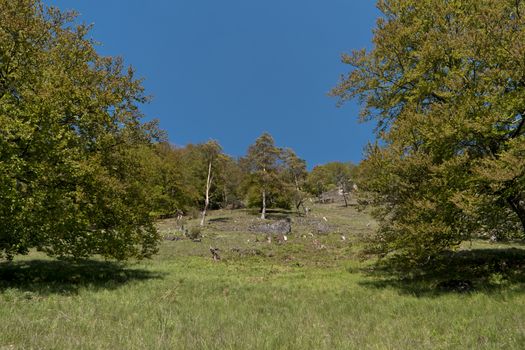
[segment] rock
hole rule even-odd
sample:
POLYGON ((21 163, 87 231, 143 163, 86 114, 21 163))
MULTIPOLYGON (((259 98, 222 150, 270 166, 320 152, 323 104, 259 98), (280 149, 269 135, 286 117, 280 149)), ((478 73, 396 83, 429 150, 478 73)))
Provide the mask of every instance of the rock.
POLYGON ((288 218, 272 222, 252 225, 249 229, 252 232, 264 233, 269 234, 283 234, 283 235, 291 233, 291 220, 288 218))
POLYGON ((164 238, 164 240, 171 241, 176 241, 181 240, 181 238, 173 235, 166 235, 164 238))
POLYGON ((316 230, 318 234, 327 234, 331 232, 332 231, 331 226, 324 222, 318 222, 316 225, 316 230))

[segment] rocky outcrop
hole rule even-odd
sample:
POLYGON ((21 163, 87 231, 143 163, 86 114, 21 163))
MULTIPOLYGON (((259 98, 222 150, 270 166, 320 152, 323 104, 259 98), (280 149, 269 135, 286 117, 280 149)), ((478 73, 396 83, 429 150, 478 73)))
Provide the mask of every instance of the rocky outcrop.
POLYGON ((288 218, 285 219, 266 223, 255 224, 250 227, 249 231, 257 233, 274 234, 289 234, 291 231, 291 220, 288 218))

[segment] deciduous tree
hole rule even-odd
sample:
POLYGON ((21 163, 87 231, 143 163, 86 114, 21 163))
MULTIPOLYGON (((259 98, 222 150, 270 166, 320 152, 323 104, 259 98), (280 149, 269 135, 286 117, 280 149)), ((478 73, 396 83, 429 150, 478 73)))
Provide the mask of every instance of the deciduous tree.
POLYGON ((266 219, 267 199, 270 190, 272 186, 276 181, 279 169, 280 151, 275 145, 273 137, 269 133, 264 133, 256 140, 254 144, 249 147, 245 160, 249 172, 252 176, 260 191, 262 203, 261 204, 261 218, 266 219))
POLYGON ((421 262, 477 234, 493 234, 506 237, 525 232, 525 73, 525 2, 518 0, 468 0, 450 1, 428 0, 380 0, 377 5, 382 14, 374 32, 374 48, 368 52, 364 50, 343 56, 343 61, 354 68, 332 92, 343 101, 357 97, 363 102, 362 120, 375 120, 381 142, 369 147, 363 166, 366 176, 363 185, 374 197, 381 226, 375 243, 382 253, 392 252, 414 262, 421 262))
POLYGON ((142 115, 138 107, 147 100, 140 80, 135 79, 133 68, 126 69, 121 59, 104 57, 97 54, 91 40, 86 38, 89 28, 83 25, 74 26, 74 14, 61 12, 53 8, 46 8, 39 0, 0 0, 0 254, 10 259, 14 254, 22 254, 35 247, 53 256, 85 257, 94 254, 117 259, 149 256, 156 251, 158 236, 149 213, 148 188, 142 184, 145 180, 141 161, 136 150, 149 146, 159 135, 156 125, 141 123, 142 115))
POLYGON ((306 161, 298 157, 292 149, 288 148, 281 151, 281 156, 283 160, 283 168, 282 175, 283 181, 289 189, 290 196, 296 210, 298 210, 302 206, 306 214, 306 209, 304 206, 304 202, 307 196, 307 195, 304 189, 305 183, 308 173, 306 167, 306 161))
POLYGON ((331 162, 326 164, 314 167, 314 169, 308 174, 307 183, 307 187, 310 193, 319 196, 323 193, 331 189, 338 188, 341 192, 346 206, 348 206, 348 195, 354 182, 352 170, 355 165, 349 163, 331 162))

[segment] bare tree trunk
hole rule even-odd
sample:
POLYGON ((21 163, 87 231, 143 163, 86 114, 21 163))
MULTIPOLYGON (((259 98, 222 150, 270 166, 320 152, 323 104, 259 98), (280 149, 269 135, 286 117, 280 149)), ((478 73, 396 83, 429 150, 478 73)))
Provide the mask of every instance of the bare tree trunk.
POLYGON ((299 212, 299 209, 302 205, 304 210, 304 197, 302 197, 301 195, 301 191, 297 177, 297 176, 294 175, 294 177, 295 189, 298 196, 301 196, 298 200, 295 201, 296 211, 299 212))
POLYGON ((348 207, 348 204, 346 195, 344 189, 343 192, 342 192, 345 204, 345 207, 348 207))
POLYGON ((341 183, 341 190, 345 204, 345 207, 348 207, 347 194, 347 189, 345 184, 343 183, 341 183))
POLYGON ((267 190, 263 189, 262 194, 262 206, 261 219, 266 219, 266 191, 267 190))
POLYGON ((209 192, 211 184, 211 177, 212 163, 210 160, 209 165, 208 174, 207 178, 206 187, 205 200, 205 204, 204 209, 202 213, 202 217, 200 225, 203 226, 204 226, 207 209, 209 205, 209 192))

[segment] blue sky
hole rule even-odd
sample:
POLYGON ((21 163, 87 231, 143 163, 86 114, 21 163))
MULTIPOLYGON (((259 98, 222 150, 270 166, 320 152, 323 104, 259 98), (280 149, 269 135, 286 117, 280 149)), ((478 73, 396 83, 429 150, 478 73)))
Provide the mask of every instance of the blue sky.
POLYGON ((365 143, 373 138, 372 125, 357 123, 358 108, 357 102, 349 102, 341 108, 336 107, 337 100, 326 95, 338 81, 340 75, 350 68, 340 62, 340 53, 370 46, 372 31, 378 13, 372 0, 129 0, 44 0, 46 4, 79 11, 81 22, 93 23, 92 38, 101 43, 97 50, 103 55, 120 56, 137 70, 137 74, 145 79, 144 86, 154 100, 142 108, 148 118, 158 118, 162 128, 168 132, 170 141, 177 145, 204 142, 210 139, 218 140, 228 154, 235 156, 243 155, 250 144, 265 130, 273 135, 278 146, 293 148, 299 156, 307 160, 309 167, 332 161, 360 161, 365 143))

